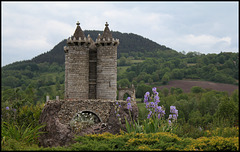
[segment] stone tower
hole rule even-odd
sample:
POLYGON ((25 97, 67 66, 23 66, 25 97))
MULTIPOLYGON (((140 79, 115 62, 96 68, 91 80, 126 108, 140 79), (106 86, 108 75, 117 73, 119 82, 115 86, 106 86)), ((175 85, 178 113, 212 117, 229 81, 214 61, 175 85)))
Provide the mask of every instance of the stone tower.
POLYGON ((106 22, 104 31, 101 37, 100 34, 96 41, 97 53, 97 95, 97 99, 110 99, 114 100, 116 99, 117 89, 117 47, 119 43, 119 41, 113 39, 112 35, 108 27, 108 22, 107 24, 106 22))
POLYGON ((77 27, 73 36, 70 37, 67 41, 67 47, 64 47, 65 55, 65 98, 75 98, 88 99, 89 91, 89 51, 90 39, 87 39, 84 34, 80 26, 79 27, 80 23, 78 21, 77 26, 77 27))
POLYGON ((106 22, 104 31, 102 35, 99 34, 95 42, 91 39, 90 35, 86 38, 80 26, 79 27, 80 23, 77 23, 77 27, 75 31, 74 35, 67 40, 67 46, 64 47, 65 55, 65 99, 106 99, 115 100, 117 91, 117 47, 119 43, 119 40, 114 40, 108 26, 106 22))

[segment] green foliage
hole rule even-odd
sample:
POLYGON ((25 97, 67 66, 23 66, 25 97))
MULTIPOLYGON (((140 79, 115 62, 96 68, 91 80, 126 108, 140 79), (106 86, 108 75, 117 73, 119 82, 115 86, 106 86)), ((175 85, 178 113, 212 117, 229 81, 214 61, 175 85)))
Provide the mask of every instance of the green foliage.
POLYGON ((117 86, 121 88, 126 88, 124 87, 130 88, 131 86, 131 84, 128 79, 122 79, 118 81, 117 86))
POLYGON ((191 92, 194 93, 200 93, 204 92, 204 88, 203 90, 202 88, 198 86, 194 86, 191 88, 191 92))
POLYGON ((143 98, 144 94, 146 94, 144 93, 149 91, 149 93, 152 89, 152 87, 144 84, 139 84, 136 89, 136 97, 139 98, 143 98))
POLYGON ((36 104, 38 105, 33 106, 35 105, 25 106, 22 107, 18 110, 18 114, 16 118, 19 125, 29 124, 33 124, 33 126, 35 126, 39 124, 39 120, 44 104, 36 104))
MULTIPOLYGON (((226 120, 228 121, 226 122, 229 122, 231 126, 236 122, 234 121, 238 121, 239 119, 239 107, 237 107, 235 103, 231 100, 222 100, 218 105, 217 110, 215 114, 216 119, 221 122, 221 121, 226 120)), ((220 123, 223 125, 229 125, 225 122, 222 122, 224 123, 220 123)))
POLYGON ((195 138, 197 139, 179 137, 175 134, 166 132, 159 132, 157 133, 144 134, 142 133, 122 133, 114 135, 109 133, 97 134, 88 135, 82 136, 75 136, 76 143, 72 144, 67 147, 40 148, 37 150, 45 150, 50 151, 48 150, 57 151, 55 150, 61 151, 65 150, 66 151, 125 151, 137 151, 141 150, 154 151, 193 151, 197 150, 210 151, 208 150, 219 151, 226 150, 235 151, 239 150, 238 137, 222 137, 216 136, 195 138))
POLYGON ((27 143, 28 144, 38 143, 38 139, 39 135, 43 133, 44 132, 39 132, 39 129, 45 126, 41 125, 38 125, 35 127, 34 128, 32 124, 30 124, 27 126, 24 125, 20 126, 17 125, 13 123, 9 124, 9 123, 3 121, 1 124, 1 140, 6 139, 13 139, 18 141, 27 143))
POLYGON ((190 93, 170 94, 167 96, 161 96, 161 103, 166 109, 166 117, 169 113, 169 105, 175 105, 179 111, 178 121, 176 125, 176 129, 171 131, 172 133, 161 131, 166 131, 167 122, 161 121, 161 127, 153 133, 150 133, 154 130, 156 123, 151 119, 144 121, 148 113, 144 103, 138 103, 139 111, 139 121, 129 123, 130 130, 131 134, 122 132, 119 134, 113 135, 109 133, 97 134, 76 137, 76 143, 62 147, 45 148, 37 146, 37 136, 41 133, 36 131, 43 126, 32 124, 36 123, 41 111, 43 104, 31 105, 21 105, 15 114, 11 105, 7 111, 6 107, 2 107, 2 114, 10 114, 7 117, 13 120, 18 119, 27 123, 21 125, 20 121, 7 122, 6 121, 7 116, 3 115, 2 120, 1 140, 2 150, 18 150, 61 151, 98 150, 109 151, 118 150, 116 151, 145 150, 176 150, 181 151, 204 150, 233 150, 231 151, 239 150, 239 128, 237 123, 239 119, 238 114, 238 106, 239 96, 237 89, 230 97, 227 94, 215 91, 208 91, 200 93, 190 93), (142 133, 145 128, 145 133, 142 133), (215 112, 212 115, 211 112, 215 112))
POLYGON ((23 141, 18 141, 14 139, 10 138, 7 138, 3 137, 1 141, 1 151, 30 151, 30 150, 32 151, 39 150, 39 148, 37 144, 32 144, 30 145, 23 141))

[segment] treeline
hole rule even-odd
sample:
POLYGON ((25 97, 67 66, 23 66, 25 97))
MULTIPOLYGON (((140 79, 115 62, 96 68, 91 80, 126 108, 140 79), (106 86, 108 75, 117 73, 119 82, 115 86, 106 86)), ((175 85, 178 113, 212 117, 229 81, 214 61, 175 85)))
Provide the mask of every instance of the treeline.
POLYGON ((118 81, 121 86, 128 85, 129 82, 135 85, 142 81, 149 84, 153 83, 162 82, 159 84, 167 84, 169 80, 178 79, 197 79, 216 82, 234 84, 238 85, 239 73, 239 53, 234 53, 222 52, 218 54, 201 54, 197 52, 190 52, 186 54, 181 53, 177 53, 169 51, 163 51, 159 50, 154 54, 150 53, 152 52, 147 52, 143 55, 139 54, 134 57, 145 61, 135 64, 131 64, 131 60, 129 60, 126 54, 121 54, 121 56, 118 63, 120 67, 123 66, 129 66, 124 73, 118 73, 118 81))
MULTIPOLYGON (((137 88, 136 95, 139 99, 142 97, 141 93, 140 84, 143 83, 159 85, 167 84, 170 80, 177 79, 197 79, 210 81, 224 83, 234 84, 238 85, 239 74, 239 62, 238 53, 231 53, 209 54, 206 55, 195 52, 190 52, 186 54, 172 52, 170 51, 156 51, 161 52, 163 57, 158 56, 156 52, 156 57, 151 57, 151 53, 148 53, 144 56, 139 55, 133 56, 125 56, 126 54, 121 54, 120 60, 118 58, 118 63, 124 64, 128 63, 126 70, 122 72, 118 72, 117 83, 118 81, 118 86, 125 87, 131 87, 132 83, 137 88), (141 60, 135 60, 135 58, 141 58, 141 60), (140 62, 134 62, 132 61, 142 61, 140 62), (125 60, 121 61, 125 58, 125 60)), ((44 101, 46 95, 50 95, 52 99, 56 96, 64 96, 60 94, 64 91, 64 75, 65 69, 64 64, 59 64, 55 62, 51 63, 46 62, 42 63, 36 63, 32 61, 24 61, 18 62, 6 66, 2 68, 2 95, 4 90, 18 88, 24 90, 28 87, 31 87, 35 89, 37 93, 37 99, 44 101)), ((119 69, 126 66, 117 65, 119 69)))
POLYGON ((47 62, 36 64, 38 63, 30 62, 22 62, 18 64, 15 64, 8 69, 2 69, 2 102, 9 101, 11 101, 11 98, 15 98, 16 93, 17 94, 21 94, 23 96, 17 96, 22 98, 23 100, 27 95, 30 89, 32 91, 33 95, 33 100, 28 101, 34 103, 40 102, 44 102, 47 95, 51 98, 55 98, 57 96, 61 96, 59 97, 63 98, 64 90, 64 65, 60 65, 56 63, 55 62, 51 64, 47 62))

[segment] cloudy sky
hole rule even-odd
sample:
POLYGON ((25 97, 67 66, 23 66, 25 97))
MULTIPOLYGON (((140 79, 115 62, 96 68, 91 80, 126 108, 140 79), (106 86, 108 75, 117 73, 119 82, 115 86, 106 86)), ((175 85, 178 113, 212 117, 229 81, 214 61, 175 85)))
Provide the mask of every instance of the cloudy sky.
POLYGON ((106 20, 109 24, 110 30, 117 31, 124 33, 134 33, 171 48, 179 52, 186 51, 184 52, 196 51, 204 54, 226 52, 238 52, 239 27, 238 14, 239 5, 238 1, 222 2, 164 2, 157 1, 153 2, 142 1, 124 2, 119 1, 113 2, 59 2, 16 2, 8 2, 1 1, 1 25, 2 35, 1 44, 2 66, 18 61, 28 60, 40 54, 51 50, 56 44, 72 35, 75 30, 77 21, 79 21, 82 30, 104 30, 106 20))

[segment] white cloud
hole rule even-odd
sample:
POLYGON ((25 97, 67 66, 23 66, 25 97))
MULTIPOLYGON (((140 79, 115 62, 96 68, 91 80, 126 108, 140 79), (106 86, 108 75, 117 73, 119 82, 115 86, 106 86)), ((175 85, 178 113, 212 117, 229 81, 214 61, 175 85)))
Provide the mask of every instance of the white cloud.
POLYGON ((212 35, 198 35, 198 36, 191 34, 187 35, 185 35, 182 37, 180 41, 183 43, 187 44, 188 45, 195 45, 199 46, 197 45, 209 46, 214 45, 218 43, 227 43, 225 44, 230 45, 231 43, 231 38, 229 37, 225 37, 219 38, 212 35))
POLYGON ((236 52, 237 48, 237 47, 231 47, 232 41, 231 37, 227 36, 223 37, 217 37, 212 35, 204 34, 198 35, 188 34, 186 35, 176 35, 176 37, 172 38, 164 39, 167 45, 168 46, 172 46, 172 48, 178 51, 182 51, 184 50, 186 52, 195 51, 206 54, 209 53, 220 53, 221 51, 225 52, 236 52))

